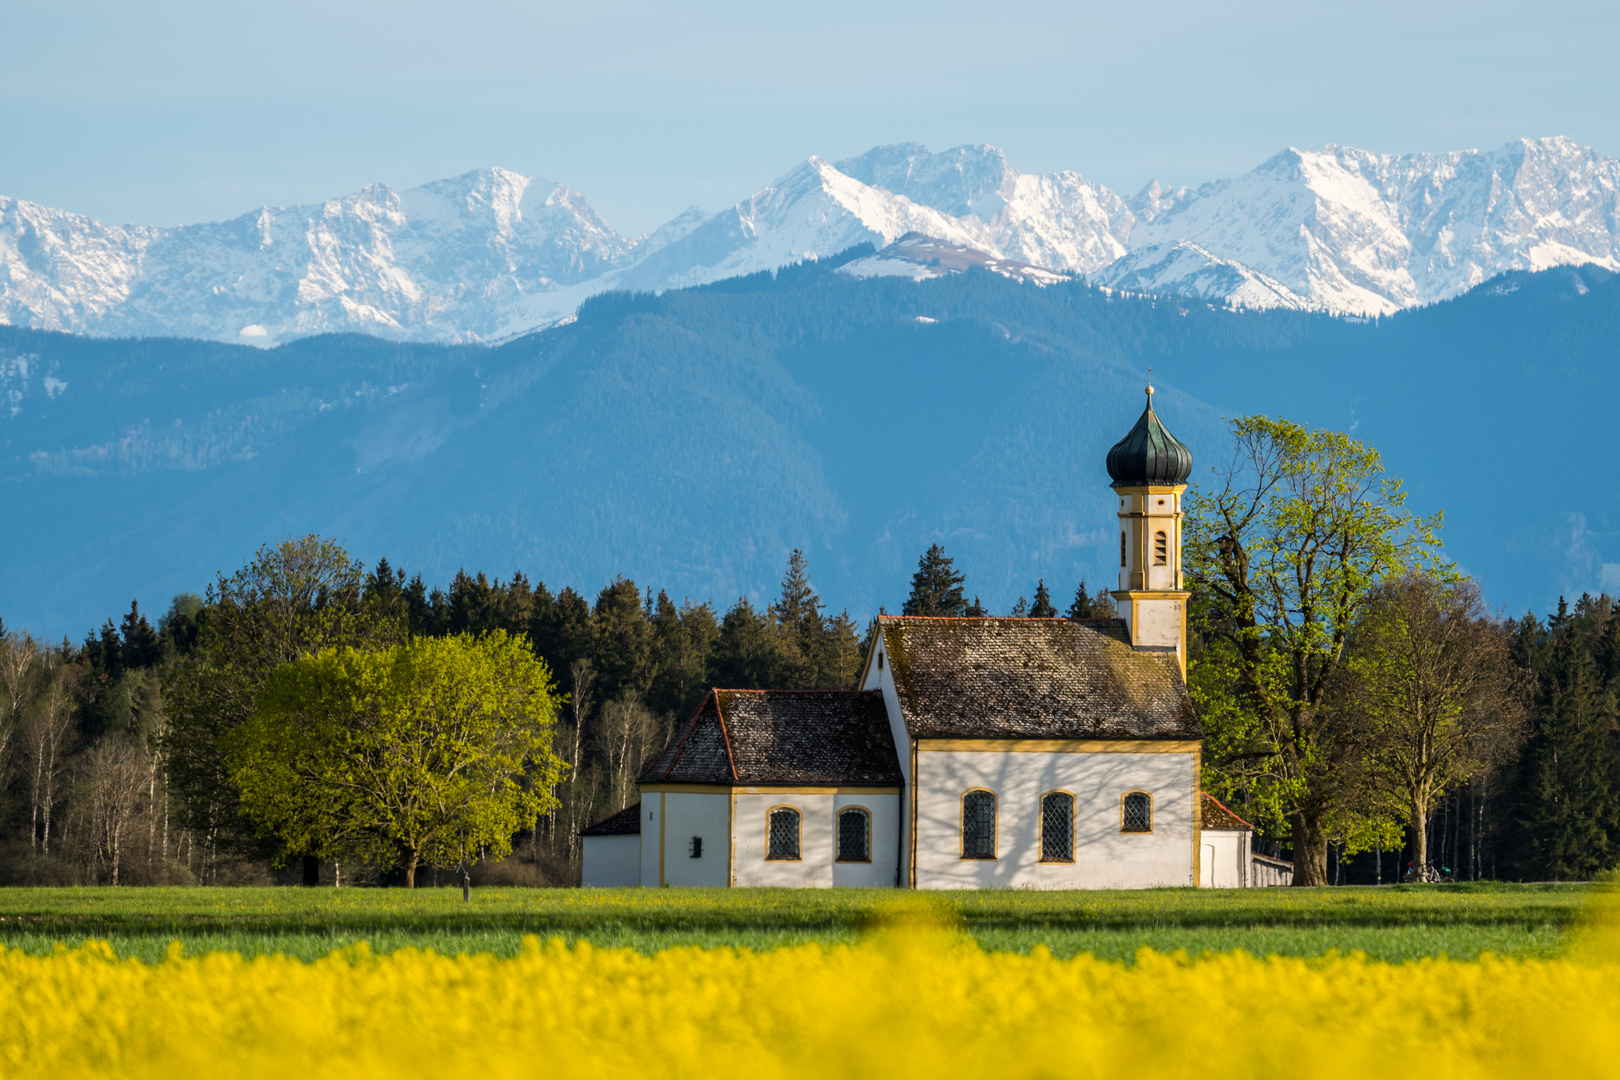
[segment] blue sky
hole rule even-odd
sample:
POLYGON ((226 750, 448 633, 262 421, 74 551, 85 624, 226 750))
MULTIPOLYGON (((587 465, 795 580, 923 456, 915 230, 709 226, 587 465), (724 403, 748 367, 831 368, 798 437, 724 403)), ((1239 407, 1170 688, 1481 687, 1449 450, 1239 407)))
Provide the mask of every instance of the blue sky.
POLYGON ((1386 152, 1491 147, 1523 135, 1564 134, 1608 154, 1620 154, 1613 57, 1620 42, 1620 6, 1611 2, 1331 3, 850 3, 791 4, 294 2, 290 3, 7 1, 3 17, 8 71, 0 86, 0 192, 117 221, 159 225, 234 216, 258 205, 317 201, 379 180, 399 188, 493 163, 574 186, 621 232, 643 232, 694 203, 713 210, 739 199, 812 153, 836 159, 884 142, 995 143, 1025 172, 1069 168, 1128 192, 1152 178, 1187 184, 1245 171, 1286 145, 1348 144, 1386 152))

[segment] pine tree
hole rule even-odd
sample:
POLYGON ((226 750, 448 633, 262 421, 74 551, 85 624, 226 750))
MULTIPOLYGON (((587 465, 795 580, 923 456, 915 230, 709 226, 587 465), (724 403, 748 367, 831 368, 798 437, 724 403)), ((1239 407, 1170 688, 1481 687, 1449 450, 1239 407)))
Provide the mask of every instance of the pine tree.
MULTIPOLYGON (((1556 615, 1548 623, 1544 640, 1524 643, 1516 651, 1529 657, 1536 679, 1533 731, 1519 762, 1514 781, 1515 864, 1526 878, 1562 880, 1581 879, 1616 863, 1620 850, 1612 839, 1620 822, 1620 791, 1616 784, 1617 765, 1613 696, 1603 692, 1601 674, 1593 655, 1597 634, 1590 599, 1584 597, 1573 614, 1562 598, 1556 615)), ((1521 643, 1535 625, 1521 624, 1521 643)))
POLYGON ((122 648, 122 661, 125 668, 142 669, 156 666, 162 660, 162 644, 156 632, 144 615, 139 611, 137 602, 132 601, 130 611, 123 619, 121 628, 122 648))
POLYGON ((782 688, 819 688, 826 633, 821 602, 809 583, 807 561, 800 549, 793 549, 781 585, 781 597, 767 609, 780 635, 781 668, 778 673, 782 688))
POLYGON ((778 637, 773 631, 772 621, 768 613, 755 609, 747 597, 741 597, 724 617, 711 659, 710 680, 713 686, 730 689, 755 689, 772 688, 778 685, 777 675, 781 667, 781 656, 778 637))
POLYGON ((920 560, 917 572, 913 575, 911 593, 903 607, 903 614, 910 616, 962 616, 967 614, 968 608, 963 591, 966 576, 954 569, 953 561, 939 544, 932 544, 920 560))
POLYGON ((1056 608, 1051 602, 1050 594, 1044 583, 1044 579, 1040 579, 1029 609, 1028 618, 1055 618, 1058 614, 1056 608))
POLYGON ((1016 618, 1025 618, 1029 617, 1030 608, 1027 599, 1021 596, 1015 604, 1009 613, 1009 617, 1016 618))
POLYGON ((1086 584, 1083 579, 1077 590, 1075 597, 1064 617, 1073 620, 1112 618, 1117 617, 1117 609, 1105 590, 1093 595, 1088 594, 1086 584))

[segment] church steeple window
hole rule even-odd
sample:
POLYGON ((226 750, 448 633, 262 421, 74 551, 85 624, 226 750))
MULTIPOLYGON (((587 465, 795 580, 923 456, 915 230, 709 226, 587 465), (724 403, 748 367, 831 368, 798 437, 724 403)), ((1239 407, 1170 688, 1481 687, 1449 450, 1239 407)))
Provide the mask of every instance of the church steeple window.
POLYGON ((1160 530, 1155 533, 1154 540, 1154 564, 1158 566, 1168 565, 1168 539, 1166 531, 1160 530))

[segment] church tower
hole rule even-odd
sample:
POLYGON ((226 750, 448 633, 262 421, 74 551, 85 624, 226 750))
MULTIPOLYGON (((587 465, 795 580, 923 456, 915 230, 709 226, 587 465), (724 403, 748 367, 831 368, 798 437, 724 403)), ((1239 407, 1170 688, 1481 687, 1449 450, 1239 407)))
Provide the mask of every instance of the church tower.
POLYGON ((1186 673, 1186 626, 1189 591, 1185 590, 1181 570, 1182 502, 1192 467, 1192 453, 1169 433, 1152 408, 1153 387, 1148 385, 1146 409, 1130 432, 1108 451, 1106 465, 1118 503, 1119 537, 1119 587, 1111 593, 1127 625, 1133 647, 1174 648, 1184 677, 1186 673))

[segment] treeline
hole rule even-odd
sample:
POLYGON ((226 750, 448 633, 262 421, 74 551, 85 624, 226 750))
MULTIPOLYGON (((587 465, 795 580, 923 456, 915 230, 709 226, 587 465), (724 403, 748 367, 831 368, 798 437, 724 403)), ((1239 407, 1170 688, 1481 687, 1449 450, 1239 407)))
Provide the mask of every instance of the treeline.
MULTIPOLYGON (((635 778, 710 687, 824 689, 853 687, 869 644, 855 618, 825 610, 800 552, 791 554, 778 595, 761 607, 742 597, 724 611, 617 578, 589 598, 571 588, 462 572, 437 589, 382 560, 368 571, 329 540, 307 537, 268 546, 235 575, 220 577, 203 596, 182 595, 154 622, 135 605, 82 640, 48 646, 0 625, 0 880, 10 883, 389 882, 390 867, 340 866, 285 849, 249 825, 220 747, 253 714, 272 671, 327 647, 380 648, 415 639, 505 631, 545 662, 562 700, 553 746, 568 770, 553 788, 557 807, 516 834, 513 858, 479 869, 485 880, 540 884, 577 881, 578 829, 635 800, 635 778)), ((1191 686, 1206 729, 1205 784, 1260 827, 1259 849, 1299 859, 1313 828, 1325 848, 1324 883, 1371 883, 1417 878, 1579 880, 1620 865, 1620 611, 1610 596, 1584 596, 1547 618, 1504 619, 1487 610, 1473 584, 1440 566, 1373 581, 1338 641, 1302 638, 1303 669, 1320 674, 1309 713, 1287 684, 1290 638, 1224 597, 1194 552, 1191 686), (1293 775, 1278 760, 1296 754, 1293 775)), ((921 557, 902 610, 919 616, 984 614, 950 559, 937 544, 921 557)), ((1012 614, 1093 619, 1114 614, 1109 599, 1081 587, 1061 612, 1042 580, 1012 614)))
MULTIPOLYGON (((1582 595, 1573 607, 1561 599, 1557 612, 1544 620, 1530 612, 1515 620, 1479 615, 1480 630, 1499 639, 1496 651, 1507 670, 1499 674, 1523 703, 1500 723, 1480 732, 1462 756, 1466 768, 1461 776, 1440 776, 1427 814, 1401 817, 1392 839, 1338 834, 1329 876, 1336 884, 1392 883, 1421 872, 1418 851, 1427 852, 1430 876, 1455 880, 1583 881, 1620 865, 1620 607, 1608 594, 1582 595)), ((1290 853, 1286 839, 1271 838, 1272 852, 1290 853)))
MULTIPOLYGON (((803 553, 790 554, 778 595, 762 607, 743 596, 725 610, 615 578, 593 597, 514 574, 506 580, 463 571, 441 588, 382 559, 368 571, 332 541, 312 536, 265 546, 248 566, 211 584, 205 596, 182 594, 155 623, 135 603, 119 622, 109 620, 81 642, 48 646, 0 626, 0 876, 4 882, 133 884, 391 880, 388 867, 336 866, 282 848, 247 822, 220 746, 253 714, 269 675, 279 667, 326 647, 377 648, 416 638, 501 631, 525 641, 547 666, 563 701, 554 748, 569 769, 555 788, 558 806, 516 838, 515 857, 481 873, 519 884, 577 881, 578 829, 634 801, 638 774, 710 688, 840 689, 853 686, 865 657, 864 628, 846 612, 830 613, 813 588, 803 553)), ((966 599, 964 576, 937 544, 922 557, 903 610, 914 615, 986 614, 981 604, 966 599)), ((1082 582, 1065 613, 1071 617, 1106 617, 1114 612, 1106 592, 1093 597, 1082 582)), ((1059 615, 1042 580, 1012 614, 1059 615)))

